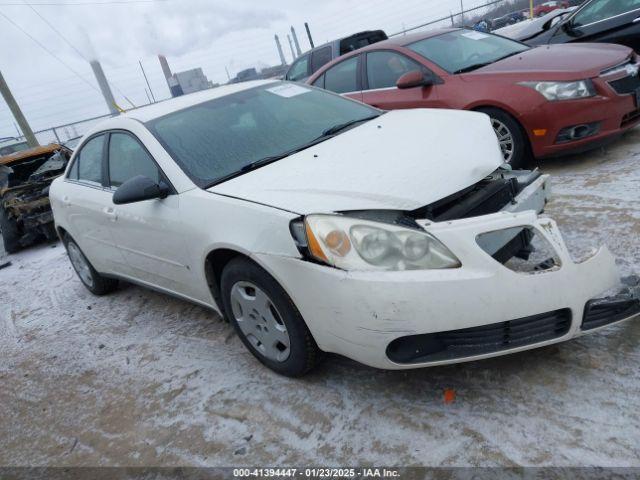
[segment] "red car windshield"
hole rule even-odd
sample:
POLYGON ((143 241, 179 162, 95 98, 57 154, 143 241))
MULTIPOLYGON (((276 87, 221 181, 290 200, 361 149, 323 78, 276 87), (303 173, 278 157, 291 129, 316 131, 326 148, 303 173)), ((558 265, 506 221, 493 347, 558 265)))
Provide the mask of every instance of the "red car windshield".
POLYGON ((450 73, 462 73, 470 71, 522 52, 530 48, 524 44, 498 36, 476 31, 466 30, 457 30, 421 40, 406 46, 410 49, 439 66, 450 73))

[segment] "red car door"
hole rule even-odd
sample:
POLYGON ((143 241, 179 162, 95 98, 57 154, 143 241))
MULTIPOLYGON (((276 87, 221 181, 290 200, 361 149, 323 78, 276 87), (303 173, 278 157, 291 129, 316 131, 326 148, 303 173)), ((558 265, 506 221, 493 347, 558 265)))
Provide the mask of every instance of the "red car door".
POLYGON ((375 50, 367 53, 364 60, 363 69, 363 82, 362 101, 373 106, 387 110, 415 108, 439 108, 446 107, 439 99, 439 79, 429 69, 402 53, 392 50, 375 50), (406 73, 417 70, 422 71, 427 75, 431 75, 434 80, 434 85, 404 89, 398 89, 396 85, 399 78, 406 73))

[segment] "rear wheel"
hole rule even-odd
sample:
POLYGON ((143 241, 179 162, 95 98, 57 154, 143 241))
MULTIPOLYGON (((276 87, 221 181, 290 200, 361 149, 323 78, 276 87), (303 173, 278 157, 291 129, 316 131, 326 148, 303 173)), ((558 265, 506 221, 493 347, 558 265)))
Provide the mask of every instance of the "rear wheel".
POLYGON ((302 376, 309 371, 319 362, 321 354, 302 317, 289 296, 273 277, 250 260, 243 258, 233 259, 224 269, 221 278, 221 290, 224 309, 227 316, 243 343, 260 362, 280 374, 292 377, 302 376))
POLYGON ((495 133, 496 133, 504 161, 512 166, 514 169, 523 168, 529 163, 531 157, 529 143, 519 123, 507 113, 497 108, 482 108, 477 110, 489 115, 495 133))
POLYGON ((20 236, 18 227, 15 221, 8 217, 8 212, 0 205, 0 231, 2 235, 2 239, 4 244, 4 248, 7 253, 16 253, 20 248, 20 236))
POLYGON ((113 279, 107 278, 99 274, 93 267, 73 239, 67 235, 64 238, 64 243, 72 265, 83 285, 93 294, 101 296, 114 291, 118 285, 118 281, 113 279))

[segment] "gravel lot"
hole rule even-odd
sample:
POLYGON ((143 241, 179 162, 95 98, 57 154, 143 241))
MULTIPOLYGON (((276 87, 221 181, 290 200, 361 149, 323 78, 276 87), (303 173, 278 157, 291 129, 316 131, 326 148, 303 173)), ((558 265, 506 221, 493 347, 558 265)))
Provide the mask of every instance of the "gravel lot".
MULTIPOLYGON (((567 343, 507 357, 466 364, 405 372, 380 372, 333 355, 319 369, 300 381, 274 375, 251 357, 226 323, 208 310, 127 284, 110 296, 99 298, 89 295, 74 274, 61 245, 33 247, 9 258, 14 265, 0 272, 0 465, 97 466, 194 466, 311 464, 326 465, 377 464, 381 465, 476 466, 579 466, 640 466, 640 320, 567 343)), ((542 169, 554 174, 555 198, 548 211, 560 224, 570 249, 578 256, 605 242, 618 257, 622 273, 640 272, 640 128, 605 149, 575 157, 543 162, 542 169)))

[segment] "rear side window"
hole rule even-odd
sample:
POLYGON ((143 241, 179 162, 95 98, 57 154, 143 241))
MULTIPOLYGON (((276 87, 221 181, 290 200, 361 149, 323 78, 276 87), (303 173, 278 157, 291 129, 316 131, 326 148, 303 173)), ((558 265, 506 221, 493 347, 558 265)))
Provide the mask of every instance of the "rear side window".
POLYGON ((640 9, 640 0, 602 0, 592 2, 580 10, 575 16, 572 23, 576 26, 583 26, 636 10, 640 9))
POLYGON ((336 93, 340 93, 353 92, 358 90, 357 73, 358 61, 358 57, 356 56, 338 64, 325 72, 325 88, 336 93))
POLYGON ((368 89, 377 89, 395 87, 398 79, 403 75, 411 71, 422 70, 422 67, 418 63, 399 53, 388 51, 380 51, 367 54, 367 67, 368 89))
POLYGON ((155 182, 159 182, 159 170, 154 161, 151 157, 138 141, 128 134, 122 133, 112 133, 109 142, 109 178, 111 187, 118 187, 128 180, 140 175, 145 176, 151 179, 155 182))
POLYGON ((75 164, 70 171, 72 173, 77 164, 77 180, 102 185, 102 164, 105 135, 100 135, 89 140, 81 149, 76 157, 75 164))
POLYGON ((291 67, 287 74, 286 79, 292 81, 301 81, 305 79, 309 76, 308 70, 309 66, 309 55, 305 55, 296 61, 291 67))
POLYGON ((328 63, 332 60, 332 50, 331 46, 327 46, 312 52, 311 63, 312 69, 312 73, 315 72, 328 63))

